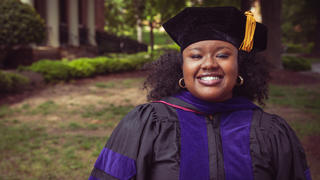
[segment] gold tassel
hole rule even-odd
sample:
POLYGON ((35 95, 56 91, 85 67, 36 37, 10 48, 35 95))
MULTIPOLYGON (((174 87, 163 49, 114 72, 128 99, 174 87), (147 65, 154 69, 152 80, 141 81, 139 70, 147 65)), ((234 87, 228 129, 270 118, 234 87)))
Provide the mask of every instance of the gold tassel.
POLYGON ((247 18, 246 19, 246 23, 245 36, 243 41, 239 48, 239 49, 244 51, 249 52, 252 50, 253 46, 253 41, 256 25, 256 21, 254 17, 252 12, 250 11, 246 11, 245 14, 247 18))

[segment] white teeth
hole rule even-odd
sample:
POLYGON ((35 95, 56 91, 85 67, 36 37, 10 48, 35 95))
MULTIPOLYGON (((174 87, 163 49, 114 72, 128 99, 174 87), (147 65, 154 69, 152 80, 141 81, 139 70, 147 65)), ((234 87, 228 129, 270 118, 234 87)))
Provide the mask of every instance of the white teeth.
POLYGON ((206 77, 202 77, 199 79, 206 81, 214 80, 218 80, 220 78, 216 76, 204 76, 206 77))

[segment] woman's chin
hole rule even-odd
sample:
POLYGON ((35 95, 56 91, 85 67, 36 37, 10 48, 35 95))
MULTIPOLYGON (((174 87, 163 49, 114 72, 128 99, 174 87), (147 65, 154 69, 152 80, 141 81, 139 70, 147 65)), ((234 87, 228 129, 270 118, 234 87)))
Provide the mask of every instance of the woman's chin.
POLYGON ((191 95, 192 94, 196 97, 202 100, 212 102, 221 102, 229 99, 232 98, 232 94, 226 94, 222 92, 212 91, 207 91, 209 92, 203 91, 205 92, 192 93, 191 91, 191 95))

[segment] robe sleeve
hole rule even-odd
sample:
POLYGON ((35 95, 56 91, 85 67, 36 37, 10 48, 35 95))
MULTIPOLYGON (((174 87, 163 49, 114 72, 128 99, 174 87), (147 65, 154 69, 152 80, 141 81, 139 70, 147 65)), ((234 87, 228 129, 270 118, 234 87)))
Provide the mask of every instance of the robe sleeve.
MULTIPOLYGON (((258 138, 257 140, 260 144, 260 149, 262 152, 261 157, 263 157, 263 161, 267 162, 270 169, 268 173, 272 179, 281 180, 311 180, 310 172, 307 164, 306 157, 304 150, 293 129, 289 126, 285 120, 278 116, 274 115, 270 115, 265 113, 261 121, 261 125, 259 129, 259 133, 256 133, 258 138)), ((262 175, 261 179, 267 175, 262 175)))
MULTIPOLYGON (((123 180, 134 179, 138 176, 146 176, 152 160, 152 145, 157 133, 157 117, 153 107, 149 104, 147 104, 138 106, 124 117, 120 122, 113 132, 110 138, 97 159, 91 174, 88 180, 113 180, 118 179, 123 180)), ((147 179, 143 177, 139 177, 139 179, 147 179)))

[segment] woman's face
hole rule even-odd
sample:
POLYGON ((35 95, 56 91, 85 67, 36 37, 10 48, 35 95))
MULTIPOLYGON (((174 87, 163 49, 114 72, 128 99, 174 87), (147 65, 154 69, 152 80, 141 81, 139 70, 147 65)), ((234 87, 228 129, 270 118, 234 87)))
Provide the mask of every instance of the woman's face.
POLYGON ((216 40, 206 40, 204 41, 200 41, 192 44, 183 50, 183 65, 182 67, 185 84, 188 91, 198 98, 204 100, 214 102, 220 102, 228 99, 232 97, 232 91, 234 86, 235 86, 238 73, 238 62, 237 64, 238 51, 236 47, 229 43, 224 41, 216 40))

